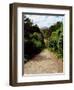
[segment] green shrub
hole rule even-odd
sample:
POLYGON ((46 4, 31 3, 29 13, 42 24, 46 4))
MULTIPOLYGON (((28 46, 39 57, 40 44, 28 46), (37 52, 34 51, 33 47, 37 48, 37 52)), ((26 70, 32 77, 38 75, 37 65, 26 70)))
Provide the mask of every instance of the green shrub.
POLYGON ((42 49, 43 47, 44 46, 42 42, 43 42, 42 39, 41 35, 39 33, 35 32, 34 32, 32 36, 32 39, 31 40, 38 49, 42 49))
POLYGON ((32 58, 33 57, 37 54, 41 52, 41 51, 44 47, 43 40, 41 34, 37 32, 33 32, 35 33, 29 33, 29 38, 24 39, 24 56, 27 60, 32 58))
POLYGON ((63 57, 63 37, 62 32, 59 38, 57 46, 58 46, 58 54, 60 54, 60 57, 63 57))
POLYGON ((57 53, 58 55, 58 57, 63 57, 63 25, 60 26, 60 24, 58 24, 59 28, 57 30, 53 30, 53 31, 49 39, 48 44, 49 47, 47 47, 51 49, 50 50, 57 53))

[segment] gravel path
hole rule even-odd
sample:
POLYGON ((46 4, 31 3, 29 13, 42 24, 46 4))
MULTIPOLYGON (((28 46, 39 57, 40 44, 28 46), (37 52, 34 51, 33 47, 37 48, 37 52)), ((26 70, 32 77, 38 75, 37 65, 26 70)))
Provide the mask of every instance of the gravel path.
POLYGON ((43 51, 32 59, 30 60, 25 64, 24 65, 24 73, 27 74, 40 74, 45 73, 43 74, 50 73, 62 73, 63 71, 63 61, 62 60, 57 58, 54 54, 46 49, 43 50, 43 51))

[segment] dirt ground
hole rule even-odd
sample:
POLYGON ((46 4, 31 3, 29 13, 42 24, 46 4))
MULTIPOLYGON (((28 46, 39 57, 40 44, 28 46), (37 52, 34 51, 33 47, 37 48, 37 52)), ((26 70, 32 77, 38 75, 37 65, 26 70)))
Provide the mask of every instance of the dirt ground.
POLYGON ((41 74, 54 73, 62 73, 63 71, 63 60, 59 59, 51 52, 46 49, 43 50, 43 51, 32 59, 30 60, 25 64, 24 65, 24 74, 41 74))

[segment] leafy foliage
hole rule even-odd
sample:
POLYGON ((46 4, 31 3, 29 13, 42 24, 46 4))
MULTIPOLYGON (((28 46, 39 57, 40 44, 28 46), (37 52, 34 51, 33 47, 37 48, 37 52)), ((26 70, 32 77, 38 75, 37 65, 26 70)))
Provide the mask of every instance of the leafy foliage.
POLYGON ((37 25, 33 25, 33 24, 30 19, 25 17, 24 24, 24 56, 26 59, 30 59, 40 52, 44 47, 44 43, 43 36, 41 32, 39 27, 37 25))
MULTIPOLYGON (((63 24, 61 22, 59 22, 56 24, 56 31, 54 27, 54 30, 52 31, 52 33, 49 39, 49 48, 51 48, 51 51, 57 52, 59 57, 63 57, 63 24)), ((55 26, 54 26, 55 27, 55 26)))

